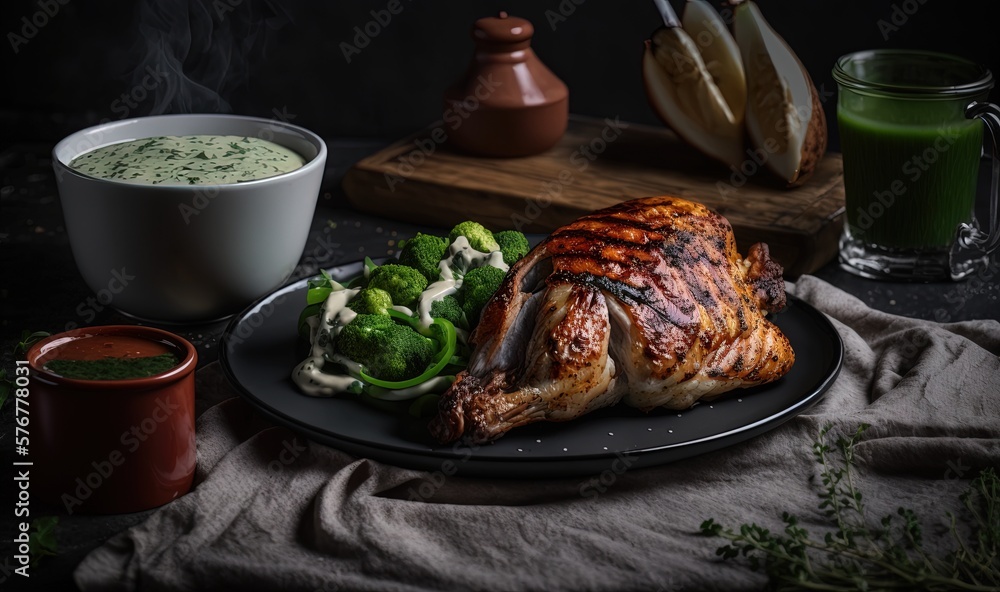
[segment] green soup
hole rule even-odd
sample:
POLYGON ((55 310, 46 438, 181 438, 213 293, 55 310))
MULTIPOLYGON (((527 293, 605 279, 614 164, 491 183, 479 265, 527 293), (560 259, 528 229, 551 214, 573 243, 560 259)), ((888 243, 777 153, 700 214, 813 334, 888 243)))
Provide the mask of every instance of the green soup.
POLYGON ((948 247, 954 241, 957 225, 971 219, 975 201, 982 137, 982 124, 979 120, 959 121, 946 126, 915 123, 921 121, 941 121, 935 112, 923 118, 918 104, 905 105, 905 113, 886 107, 884 114, 870 109, 866 114, 878 118, 877 122, 838 106, 838 119, 843 156, 847 223, 852 236, 866 243, 888 248, 911 249, 935 249, 948 247))
POLYGON ((77 157, 69 164, 70 168, 93 177, 145 184, 217 185, 237 183, 267 178, 301 168, 306 160, 294 151, 281 145, 257 137, 193 135, 189 136, 159 136, 123 142, 101 147, 77 157))

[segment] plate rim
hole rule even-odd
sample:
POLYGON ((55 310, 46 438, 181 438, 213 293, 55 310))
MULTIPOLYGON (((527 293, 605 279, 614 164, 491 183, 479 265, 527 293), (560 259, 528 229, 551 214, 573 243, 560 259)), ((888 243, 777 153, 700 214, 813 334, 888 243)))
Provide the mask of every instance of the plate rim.
MULTIPOLYGON (((365 440, 326 431, 283 413, 264 402, 238 380, 230 364, 228 348, 237 328, 243 320, 277 297, 303 288, 314 275, 288 282, 259 298, 231 318, 219 340, 219 361, 224 375, 232 388, 257 409, 287 427, 307 434, 313 439, 334 441, 370 449, 375 449, 399 455, 424 459, 473 461, 480 464, 523 463, 527 465, 605 460, 619 456, 638 458, 673 449, 693 448, 714 443, 725 445, 725 440, 751 432, 748 436, 732 443, 738 443, 775 428, 807 410, 820 401, 838 377, 842 369, 845 352, 843 339, 829 318, 811 304, 791 293, 786 293, 787 307, 792 303, 824 327, 835 342, 831 358, 825 367, 823 380, 793 404, 776 413, 730 430, 693 440, 623 451, 619 450, 594 453, 554 456, 535 456, 520 458, 509 456, 459 457, 455 449, 473 450, 484 445, 468 445, 459 440, 450 447, 443 449, 419 450, 365 440)), ((364 260, 356 260, 325 268, 325 272, 364 266, 364 260)), ((697 451, 674 460, 679 460, 703 454, 697 451)), ((392 258, 380 258, 373 261, 387 260, 392 258)))

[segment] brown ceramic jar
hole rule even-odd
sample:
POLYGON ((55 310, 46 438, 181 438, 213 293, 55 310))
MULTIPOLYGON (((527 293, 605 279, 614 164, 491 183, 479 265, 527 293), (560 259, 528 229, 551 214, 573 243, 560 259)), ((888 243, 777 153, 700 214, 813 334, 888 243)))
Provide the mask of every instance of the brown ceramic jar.
POLYGON ((529 21, 500 12, 499 16, 478 19, 471 32, 476 46, 472 62, 464 76, 445 92, 444 123, 453 146, 478 155, 504 157, 525 156, 542 152, 556 144, 565 131, 568 119, 568 89, 538 58, 530 46, 534 29, 529 21))

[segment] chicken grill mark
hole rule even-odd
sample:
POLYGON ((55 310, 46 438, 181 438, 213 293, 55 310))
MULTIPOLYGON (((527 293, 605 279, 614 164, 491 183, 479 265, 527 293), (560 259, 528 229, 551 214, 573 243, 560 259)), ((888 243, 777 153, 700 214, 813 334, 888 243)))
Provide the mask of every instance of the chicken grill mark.
POLYGON ((791 368, 795 357, 786 337, 762 315, 786 306, 781 266, 770 259, 766 244, 753 244, 745 260, 740 257, 729 222, 700 204, 673 197, 654 197, 630 201, 590 214, 556 231, 512 267, 501 286, 482 313, 480 323, 469 339, 474 350, 469 365, 442 398, 430 431, 443 443, 461 438, 473 444, 492 441, 515 427, 537 421, 566 421, 619 401, 647 411, 660 406, 680 410, 733 389, 775 381, 791 368))

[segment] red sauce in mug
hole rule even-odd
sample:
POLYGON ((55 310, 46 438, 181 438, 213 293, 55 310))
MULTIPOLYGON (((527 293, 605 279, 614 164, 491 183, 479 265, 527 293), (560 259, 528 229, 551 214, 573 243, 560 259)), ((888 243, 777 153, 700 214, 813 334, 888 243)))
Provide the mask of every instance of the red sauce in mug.
POLYGON ((176 354, 175 350, 167 344, 143 338, 121 335, 104 335, 92 335, 69 340, 46 352, 45 358, 46 362, 56 359, 79 360, 98 360, 106 358, 130 358, 149 357, 164 354, 176 354))

